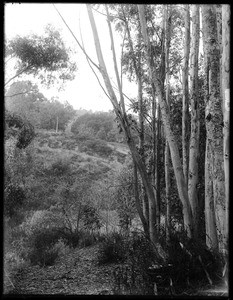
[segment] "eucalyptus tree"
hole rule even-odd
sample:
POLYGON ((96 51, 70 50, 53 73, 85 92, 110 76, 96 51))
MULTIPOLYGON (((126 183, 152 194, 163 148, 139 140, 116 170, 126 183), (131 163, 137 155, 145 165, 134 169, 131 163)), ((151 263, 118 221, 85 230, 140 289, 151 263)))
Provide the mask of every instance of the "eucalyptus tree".
POLYGON ((182 117, 182 148, 183 168, 184 176, 187 184, 188 181, 188 157, 189 152, 188 133, 189 123, 188 125, 189 113, 189 82, 188 78, 189 74, 189 65, 190 43, 190 12, 189 5, 185 5, 184 8, 185 31, 184 42, 184 57, 183 61, 182 80, 183 94, 182 117))
POLYGON ((217 25, 216 18, 216 12, 213 5, 202 5, 202 12, 203 44, 204 49, 205 67, 205 108, 206 130, 206 150, 205 173, 205 208, 206 232, 207 238, 206 242, 208 246, 218 250, 220 245, 222 249, 225 238, 225 218, 226 214, 225 209, 225 195, 224 176, 223 143, 223 129, 222 131, 223 118, 222 105, 220 89, 220 51, 218 43, 217 25))
POLYGON ((223 106, 224 124, 223 132, 224 146, 224 161, 225 183, 226 209, 226 238, 228 241, 229 229, 229 171, 229 139, 230 111, 230 70, 230 5, 222 5, 222 93, 223 103, 222 108, 223 106))
MULTIPOLYGON (((165 95, 169 113, 170 113, 170 62, 169 57, 171 38, 171 7, 168 6, 170 5, 164 5, 164 13, 163 20, 164 26, 165 48, 165 78, 166 88, 165 95)), ((170 221, 170 209, 171 205, 170 192, 171 188, 170 171, 170 153, 168 139, 166 136, 165 155, 164 161, 165 173, 165 178, 166 200, 166 231, 167 239, 169 239, 170 221)))
POLYGON ((191 130, 190 141, 189 164, 188 191, 190 204, 191 204, 194 224, 194 233, 197 238, 198 235, 198 210, 199 212, 197 191, 198 177, 199 148, 200 128, 199 97, 198 74, 198 66, 199 44, 200 25, 199 10, 199 5, 191 5, 192 31, 191 45, 190 56, 190 89, 191 111, 191 130))

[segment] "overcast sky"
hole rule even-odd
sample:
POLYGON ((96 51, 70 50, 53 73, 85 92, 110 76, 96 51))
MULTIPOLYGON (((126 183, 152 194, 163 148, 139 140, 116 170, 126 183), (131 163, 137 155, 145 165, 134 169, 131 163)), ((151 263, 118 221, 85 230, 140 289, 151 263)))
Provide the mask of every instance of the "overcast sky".
MULTIPOLYGON (((76 109, 81 108, 90 109, 94 111, 107 111, 113 108, 109 100, 100 88, 96 79, 87 63, 85 58, 71 34, 66 27, 51 3, 42 4, 26 3, 19 4, 13 3, 5 4, 4 18, 5 38, 11 38, 17 35, 23 36, 32 33, 43 34, 45 26, 49 23, 53 25, 56 29, 61 29, 62 36, 66 43, 66 46, 76 50, 74 58, 77 63, 78 69, 76 77, 73 81, 67 83, 64 91, 59 92, 55 89, 44 90, 42 91, 49 99, 53 96, 58 97, 61 101, 68 100, 71 105, 76 109)), ((80 34, 79 23, 80 23, 83 38, 86 50, 93 60, 97 62, 96 54, 91 30, 85 4, 56 4, 56 6, 80 42, 80 34)), ((107 67, 112 77, 114 76, 113 70, 112 56, 108 29, 105 16, 97 13, 93 13, 95 18, 99 34, 103 52, 107 67)), ((130 97, 135 97, 137 92, 134 85, 125 80, 124 85, 125 87, 124 92, 130 97)), ((120 62, 120 56, 121 46, 120 48, 121 38, 119 35, 115 35, 115 42, 118 59, 120 62)))

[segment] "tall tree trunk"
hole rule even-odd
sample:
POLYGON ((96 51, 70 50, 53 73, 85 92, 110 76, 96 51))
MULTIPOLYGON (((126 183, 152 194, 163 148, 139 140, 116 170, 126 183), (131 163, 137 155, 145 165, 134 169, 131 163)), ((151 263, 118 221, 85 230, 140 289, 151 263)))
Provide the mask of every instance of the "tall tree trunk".
MULTIPOLYGON (((223 152, 223 134, 222 130, 223 118, 221 98, 220 87, 220 56, 217 37, 217 24, 215 11, 213 5, 202 5, 203 38, 203 42, 205 58, 206 82, 208 79, 208 89, 206 92, 206 108, 205 112, 206 118, 206 135, 207 151, 210 151, 206 155, 207 160, 206 165, 210 165, 212 169, 209 173, 210 176, 208 184, 206 181, 205 199, 206 209, 211 206, 215 213, 215 221, 206 211, 206 223, 210 224, 210 227, 214 227, 216 223, 218 235, 217 237, 220 248, 222 249, 225 230, 225 218, 226 214, 225 209, 225 196, 224 175, 223 152), (212 184, 213 193, 209 193, 208 187, 211 182, 212 184), (208 162, 209 157, 213 158, 208 162)), ((208 225, 205 230, 211 241, 216 241, 216 236, 210 236, 215 230, 208 231, 208 225)), ((207 237, 207 245, 210 246, 209 240, 207 237)), ((208 178, 207 173, 206 176, 208 178)))
MULTIPOLYGON (((137 80, 138 82, 138 93, 139 113, 138 112, 139 119, 139 150, 143 163, 145 164, 144 142, 144 128, 143 109, 143 105, 142 86, 142 80, 141 76, 138 76, 137 80)), ((143 187, 143 213, 147 221, 148 223, 149 221, 149 206, 147 194, 146 194, 144 186, 143 187)))
MULTIPOLYGON (((170 99, 169 101, 170 93, 170 76, 169 71, 170 73, 169 66, 169 53, 171 34, 171 21, 169 9, 169 5, 164 6, 164 14, 165 36, 165 72, 166 76, 165 77, 166 83, 165 88, 166 86, 166 100, 168 108, 169 114, 170 112, 170 99)), ((170 200, 171 202, 170 195, 171 186, 170 171, 170 155, 168 139, 166 137, 165 152, 165 157, 164 161, 165 171, 165 175, 166 197, 166 234, 167 240, 169 240, 170 226, 170 200)))
POLYGON ((152 54, 150 42, 148 37, 147 30, 144 5, 138 5, 138 8, 140 19, 142 33, 146 47, 147 53, 147 61, 151 80, 155 85, 161 111, 162 118, 166 134, 166 138, 168 139, 171 156, 173 168, 174 170, 179 196, 183 206, 183 211, 184 223, 189 237, 192 237, 193 233, 193 223, 191 207, 189 202, 187 185, 184 178, 183 170, 180 158, 176 139, 172 131, 169 112, 161 82, 158 75, 156 73, 155 67, 152 60, 152 54))
POLYGON ((223 104, 224 126, 223 130, 224 146, 224 167, 225 179, 226 215, 226 233, 225 231, 226 239, 227 244, 229 237, 229 230, 228 232, 229 226, 229 133, 230 117, 229 119, 230 111, 230 5, 222 5, 222 45, 223 49, 222 54, 222 88, 223 104))
MULTIPOLYGON (((143 162, 145 165, 144 140, 144 127, 143 106, 143 101, 142 84, 141 63, 141 57, 139 57, 137 61, 136 56, 133 45, 133 42, 131 36, 127 18, 126 17, 123 4, 122 6, 121 4, 121 11, 123 15, 125 24, 125 26, 128 37, 130 49, 133 55, 132 54, 132 59, 135 72, 137 80, 138 88, 138 95, 139 113, 138 111, 139 119, 139 150, 140 154, 142 157, 143 162)), ((145 191, 145 187, 143 185, 143 213, 148 223, 149 223, 149 206, 148 199, 147 195, 145 191)), ((141 36, 139 33, 138 37, 139 41, 141 40, 141 36)), ((155 205, 156 210, 158 210, 156 206, 155 205)), ((156 212, 154 212, 155 216, 156 212)))
MULTIPOLYGON (((157 144, 156 137, 157 139, 156 132, 156 111, 157 107, 155 95, 154 91, 153 90, 152 103, 152 153, 150 167, 151 178, 152 184, 154 188, 154 192, 156 195, 157 200, 156 219, 156 225, 159 225, 160 223, 160 198, 158 192, 157 180, 156 173, 156 167, 157 153, 156 142, 157 144)), ((159 228, 159 226, 156 227, 159 228)))
MULTIPOLYGON (((214 5, 214 11, 216 16, 217 28, 217 37, 218 45, 220 53, 220 66, 222 66, 222 6, 221 4, 218 4, 214 5)), ((222 73, 220 70, 220 86, 221 98, 222 96, 222 73)))
MULTIPOLYGON (((154 151, 156 152, 155 159, 155 183, 157 190, 157 197, 159 205, 159 213, 161 210, 160 204, 161 202, 160 185, 161 177, 160 171, 161 161, 161 155, 162 157, 161 150, 161 115, 159 105, 157 108, 157 127, 155 128, 156 132, 155 131, 154 135, 156 138, 156 142, 155 146, 156 148, 154 151)), ((155 99, 154 100, 155 102, 155 99)))
POLYGON ((199 14, 199 5, 191 5, 192 21, 192 39, 191 43, 190 64, 190 79, 191 101, 191 130, 190 143, 189 164, 189 168, 188 189, 189 199, 192 209, 193 218, 194 224, 194 234, 197 239, 198 235, 198 225, 199 221, 198 216, 199 209, 198 200, 198 192, 197 188, 198 180, 198 173, 199 151, 200 122, 199 103, 199 98, 198 75, 198 66, 199 44, 199 33, 200 29, 199 14))
POLYGON ((188 173, 189 163, 188 165, 189 159, 189 149, 188 130, 189 108, 189 88, 188 84, 189 68, 189 64, 190 42, 190 18, 189 5, 185 5, 185 32, 184 53, 184 58, 182 74, 183 97, 182 108, 182 147, 183 167, 183 171, 186 183, 188 184, 188 173))

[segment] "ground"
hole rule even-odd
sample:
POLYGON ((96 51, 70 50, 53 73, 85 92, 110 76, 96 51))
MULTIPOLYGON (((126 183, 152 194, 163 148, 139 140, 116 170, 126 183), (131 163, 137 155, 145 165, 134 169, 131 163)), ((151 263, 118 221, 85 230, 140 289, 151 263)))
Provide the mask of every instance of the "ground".
MULTIPOLYGON (((65 295, 97 295, 101 294, 110 295, 114 294, 113 290, 113 270, 116 266, 115 264, 101 265, 98 264, 98 250, 100 246, 99 244, 79 249, 72 249, 69 253, 58 260, 55 265, 42 268, 38 266, 30 266, 25 269, 21 273, 17 275, 17 289, 19 294, 48 295, 56 294, 65 295)), ((227 289, 225 284, 221 286, 206 286, 205 288, 195 289, 190 289, 180 295, 173 294, 173 296, 216 296, 218 297, 227 296, 227 289)))
POLYGON ((18 275, 18 286, 20 290, 20 294, 53 294, 76 295, 78 294, 83 295, 87 295, 103 293, 111 294, 112 289, 111 282, 113 281, 111 277, 113 265, 107 265, 99 266, 97 261, 98 245, 95 245, 80 249, 74 249, 65 257, 61 257, 55 266, 49 266, 41 269, 39 266, 31 266, 26 269, 22 273, 18 275))

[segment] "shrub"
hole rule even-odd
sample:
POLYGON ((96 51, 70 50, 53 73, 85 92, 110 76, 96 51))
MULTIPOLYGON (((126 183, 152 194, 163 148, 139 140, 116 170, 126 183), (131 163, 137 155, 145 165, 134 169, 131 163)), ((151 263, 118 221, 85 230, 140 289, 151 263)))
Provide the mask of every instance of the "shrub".
POLYGON ((63 175, 69 172, 70 169, 69 164, 68 162, 62 159, 58 159, 51 165, 50 170, 50 172, 53 174, 58 176, 63 175))
POLYGON ((83 217, 83 221, 85 229, 91 230, 100 229, 101 225, 100 219, 98 214, 96 208, 87 204, 83 206, 83 212, 82 210, 83 217))
POLYGON ((13 217, 15 214, 16 216, 19 209, 20 208, 21 208, 24 203, 26 199, 26 195, 25 192, 22 187, 15 185, 9 184, 6 188, 5 193, 5 197, 4 208, 6 216, 13 217))
POLYGON ((64 231, 63 236, 62 234, 63 238, 63 239, 66 245, 68 245, 70 247, 74 248, 78 247, 80 239, 80 234, 76 232, 70 232, 64 231))
POLYGON ((80 247, 87 247, 92 245, 96 243, 97 241, 97 239, 96 234, 86 230, 84 231, 80 231, 79 234, 80 237, 79 244, 80 247))
POLYGON ((90 154, 95 153, 101 156, 107 157, 111 155, 113 151, 111 147, 109 147, 105 141, 97 139, 92 139, 90 140, 86 140, 86 141, 82 143, 81 147, 81 151, 90 152, 90 154))
POLYGON ((7 252, 4 256, 4 294, 16 294, 20 293, 17 277, 20 273, 24 272, 28 265, 28 262, 21 258, 19 254, 13 249, 13 251, 9 252, 7 252))
POLYGON ((30 237, 29 244, 29 249, 28 258, 33 265, 37 264, 41 266, 53 265, 58 257, 59 255, 59 248, 54 245, 60 240, 61 236, 60 232, 57 231, 53 229, 43 229, 33 233, 34 234, 30 237))
POLYGON ((156 259, 155 253, 151 244, 143 235, 135 232, 131 235, 129 235, 125 241, 124 250, 127 258, 125 264, 115 267, 113 274, 114 278, 113 290, 118 294, 143 295, 154 295, 154 289, 153 291, 154 284, 153 279, 150 275, 149 269, 156 259))
POLYGON ((193 286, 197 285, 206 284, 210 283, 209 278, 213 283, 217 283, 219 281, 221 270, 223 267, 223 260, 220 254, 215 253, 208 249, 204 243, 192 240, 183 235, 172 233, 170 240, 170 244, 168 248, 169 258, 168 263, 172 266, 171 270, 170 275, 173 279, 175 285, 179 288, 183 289, 185 285, 193 284, 193 286))
POLYGON ((113 232, 103 240, 98 254, 98 262, 99 264, 103 264, 116 263, 124 261, 126 258, 124 248, 125 245, 124 236, 119 233, 115 232, 113 232))

